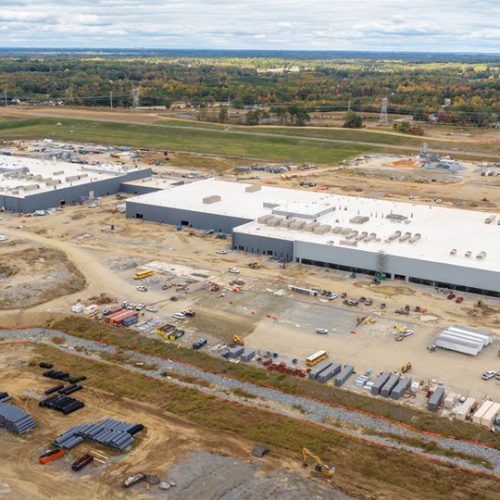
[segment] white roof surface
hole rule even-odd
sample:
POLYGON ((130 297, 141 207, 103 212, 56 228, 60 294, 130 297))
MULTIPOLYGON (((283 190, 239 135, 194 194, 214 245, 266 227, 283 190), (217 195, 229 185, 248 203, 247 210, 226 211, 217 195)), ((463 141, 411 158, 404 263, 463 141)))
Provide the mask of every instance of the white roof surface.
POLYGON ((86 184, 123 175, 135 170, 141 170, 132 167, 126 168, 121 165, 111 164, 102 164, 94 165, 80 164, 61 161, 44 160, 29 157, 0 155, 0 195, 4 195, 21 198, 40 193, 54 190, 54 185, 59 189, 73 186, 86 184), (60 183, 53 184, 49 181, 60 181, 60 183))
MULTIPOLYGON (((263 186, 260 190, 253 192, 245 191, 250 184, 238 183, 209 179, 132 198, 128 201, 158 206, 176 208, 247 219, 252 221, 237 228, 237 232, 290 240, 294 240, 338 246, 347 237, 331 231, 337 227, 358 231, 359 236, 365 232, 369 235, 375 233, 376 237, 370 241, 358 240, 355 249, 373 252, 383 251, 389 254, 500 272, 500 215, 493 212, 489 213, 383 200, 263 186), (299 230, 262 224, 256 221, 259 217, 276 212, 288 212, 293 213, 288 220, 293 219, 311 222, 311 214, 324 211, 328 207, 334 210, 314 218, 319 224, 332 226, 326 234, 317 234, 303 229, 299 230), (421 235, 415 242, 399 241, 399 237, 388 243, 387 239, 398 230, 402 236, 409 232, 411 236, 421 235), (222 200, 212 203, 204 203, 202 199, 214 195, 220 196, 222 200), (356 216, 369 217, 368 221, 360 224, 349 221, 356 216), (397 221, 387 217, 391 214, 404 216, 404 221, 397 221), (496 217, 492 223, 486 224, 485 219, 490 216, 496 217), (487 254, 482 258, 476 258, 482 252, 487 254)), ((281 219, 286 217, 275 215, 281 219)))

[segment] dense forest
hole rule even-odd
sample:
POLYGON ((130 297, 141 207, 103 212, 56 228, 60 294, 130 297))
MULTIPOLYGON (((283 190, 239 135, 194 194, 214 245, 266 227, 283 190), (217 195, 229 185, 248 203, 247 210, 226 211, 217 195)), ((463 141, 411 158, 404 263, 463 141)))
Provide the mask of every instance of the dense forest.
POLYGON ((110 91, 113 91, 113 106, 131 106, 133 101, 133 89, 139 89, 140 101, 143 105, 170 105, 181 102, 197 106, 206 106, 216 102, 229 102, 234 108, 251 107, 276 108, 280 106, 299 105, 309 111, 346 109, 348 101, 353 110, 378 111, 383 97, 389 98, 389 112, 409 113, 420 119, 432 113, 438 115, 440 120, 483 125, 494 123, 500 114, 500 63, 495 60, 488 62, 437 62, 366 58, 336 59, 284 59, 264 57, 182 57, 75 54, 5 54, 0 57, 0 89, 7 93, 8 102, 45 102, 49 100, 70 105, 100 106, 108 104, 110 91))

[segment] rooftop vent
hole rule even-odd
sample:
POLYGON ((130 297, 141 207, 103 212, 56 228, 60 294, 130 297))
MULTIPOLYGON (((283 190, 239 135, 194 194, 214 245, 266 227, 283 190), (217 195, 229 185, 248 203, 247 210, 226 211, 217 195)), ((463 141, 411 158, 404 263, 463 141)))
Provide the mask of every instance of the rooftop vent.
POLYGON ((256 192, 261 190, 261 187, 262 186, 254 184, 256 185, 251 185, 246 187, 245 190, 245 192, 250 193, 256 192))
POLYGON ((363 224, 369 221, 369 217, 365 216, 359 216, 359 215, 352 218, 351 218, 349 222, 355 224, 363 224))

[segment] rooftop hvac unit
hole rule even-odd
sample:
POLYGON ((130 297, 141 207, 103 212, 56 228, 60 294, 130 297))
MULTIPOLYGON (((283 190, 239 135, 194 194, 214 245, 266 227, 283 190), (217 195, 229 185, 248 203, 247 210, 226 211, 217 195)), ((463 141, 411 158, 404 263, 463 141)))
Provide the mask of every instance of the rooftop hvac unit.
POLYGON ((340 245, 347 246, 355 247, 357 246, 357 242, 356 241, 344 240, 340 240, 340 245))
POLYGON ((263 206, 264 208, 268 208, 273 209, 281 205, 279 203, 271 202, 263 202, 263 206))
POLYGON ((71 182, 79 180, 79 176, 77 175, 73 175, 75 176, 69 176, 65 178, 66 183, 67 182, 71 182))
POLYGON ((409 240, 411 238, 411 234, 410 232, 406 232, 404 235, 399 238, 399 241, 402 242, 409 240))
POLYGON ((466 257, 470 258, 472 254, 473 253, 469 250, 465 252, 465 257, 466 257))
POLYGON ((416 233, 409 239, 409 243, 413 244, 414 243, 420 239, 421 239, 421 235, 420 233, 416 233))
POLYGON ((341 230, 341 234, 345 236, 350 234, 354 231, 350 228, 345 228, 341 230))
POLYGON ((322 224, 324 225, 320 225, 313 229, 313 232, 317 234, 325 234, 329 232, 331 228, 331 226, 326 224, 322 224))
POLYGON ((363 241, 367 242, 374 241, 372 240, 376 239, 376 233, 371 233, 363 239, 365 240, 363 241))
POLYGON ((257 219, 257 222, 261 224, 265 224, 269 219, 273 218, 273 215, 269 214, 262 216, 257 219))
POLYGON ((52 174, 53 176, 62 175, 64 174, 64 170, 59 170, 61 171, 54 171, 52 174))
POLYGON ((355 230, 356 231, 352 231, 350 234, 346 235, 346 239, 350 240, 351 239, 355 238, 359 233, 359 232, 355 230))
POLYGON ((402 233, 398 230, 399 231, 396 231, 391 235, 388 237, 386 241, 389 242, 390 242, 400 237, 402 233))
POLYGON ((309 222, 311 223, 307 223, 304 227, 304 230, 312 232, 316 229, 315 228, 319 226, 320 224, 317 222, 309 222))
POLYGON ((495 214, 490 216, 486 217, 484 222, 486 223, 484 224, 490 224, 494 222, 496 218, 495 214))
POLYGON ((363 231, 363 232, 355 237, 356 241, 364 240, 368 235, 369 234, 365 231, 363 231))
POLYGON ((31 184, 33 185, 28 185, 23 187, 24 191, 33 191, 39 189, 39 185, 37 184, 31 184))
POLYGON ((359 215, 350 219, 350 223, 358 224, 362 224, 369 221, 369 217, 365 216, 359 216, 359 215))
POLYGON ((221 200, 221 196, 219 195, 213 195, 206 197, 202 200, 204 204, 211 204, 222 201, 221 200))
POLYGON ((306 223, 304 220, 296 220, 296 219, 289 225, 290 229, 300 230, 301 228, 302 230, 306 223))
POLYGON ((450 255, 455 255, 457 254, 457 250, 458 249, 454 248, 450 251, 450 255))
POLYGON ((261 187, 262 186, 254 184, 256 185, 251 185, 246 187, 245 190, 245 192, 250 193, 256 192, 261 190, 261 187))
POLYGON ((488 254, 484 251, 482 251, 476 255, 476 259, 480 260, 484 259, 487 255, 488 254))
POLYGON ((341 226, 337 226, 332 229, 332 233, 337 234, 342 232, 342 228, 341 226))

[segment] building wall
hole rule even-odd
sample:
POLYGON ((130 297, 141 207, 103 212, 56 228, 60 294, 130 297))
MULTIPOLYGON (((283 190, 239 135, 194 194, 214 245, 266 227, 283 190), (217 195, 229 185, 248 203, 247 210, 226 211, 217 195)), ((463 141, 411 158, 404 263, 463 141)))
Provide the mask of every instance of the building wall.
MULTIPOLYGON (((383 272, 410 278, 417 278, 428 281, 444 283, 480 289, 500 293, 500 273, 492 271, 474 269, 459 265, 446 264, 411 258, 402 257, 386 254, 386 266, 383 272)), ((327 263, 375 271, 380 271, 378 253, 345 247, 325 245, 296 241, 294 245, 294 258, 327 263)))
POLYGON ((130 194, 141 195, 146 194, 157 191, 162 189, 156 187, 141 185, 133 185, 125 183, 122 183, 120 187, 120 192, 130 194))
POLYGON ((289 261, 294 260, 294 242, 290 241, 267 237, 257 237, 235 231, 233 233, 233 249, 254 253, 269 255, 289 261))
POLYGON ((62 206, 60 202, 71 203, 83 201, 89 198, 90 191, 93 191, 95 197, 105 196, 111 194, 119 193, 122 182, 147 177, 152 174, 151 169, 143 169, 115 177, 98 181, 63 188, 31 195, 27 194, 24 198, 0 195, 0 206, 3 206, 6 210, 11 211, 28 213, 36 210, 62 206))
POLYGON ((214 214, 167 207, 162 207, 130 201, 127 201, 126 205, 127 213, 127 218, 137 218, 149 221, 173 225, 183 225, 187 227, 192 227, 197 229, 208 230, 212 229, 219 232, 231 233, 233 228, 248 223, 252 219, 245 219, 214 214))

